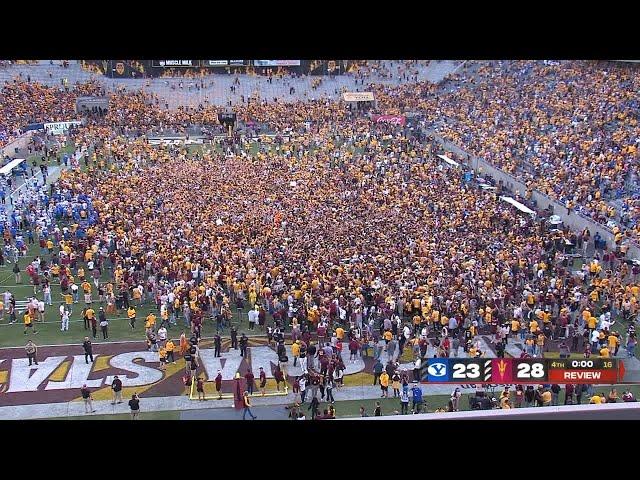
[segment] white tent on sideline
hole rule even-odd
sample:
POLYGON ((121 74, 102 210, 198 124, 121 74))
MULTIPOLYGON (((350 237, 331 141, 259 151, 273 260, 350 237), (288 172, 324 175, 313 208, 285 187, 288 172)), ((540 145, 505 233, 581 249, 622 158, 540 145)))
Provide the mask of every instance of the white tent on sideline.
POLYGON ((499 198, 504 201, 511 204, 512 205, 522 212, 530 215, 535 216, 536 214, 534 211, 527 207, 523 204, 517 201, 511 197, 504 196, 500 196, 499 198))
POLYGON ((0 168, 0 175, 5 175, 11 173, 13 169, 26 160, 22 158, 20 159, 16 159, 12 160, 7 164, 4 166, 0 168))
POLYGON ((450 165, 457 168, 460 167, 460 164, 445 155, 439 154, 441 155, 437 155, 437 156, 450 165))

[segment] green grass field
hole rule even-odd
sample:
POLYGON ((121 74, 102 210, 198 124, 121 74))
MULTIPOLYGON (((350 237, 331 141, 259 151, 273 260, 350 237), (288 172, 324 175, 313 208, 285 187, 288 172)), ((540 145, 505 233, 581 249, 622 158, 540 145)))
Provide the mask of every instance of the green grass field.
MULTIPOLYGON (((34 322, 38 335, 29 332, 25 336, 21 314, 17 314, 17 323, 9 324, 8 314, 0 323, 0 347, 22 346, 29 338, 33 338, 37 345, 48 345, 74 343, 82 343, 85 335, 90 335, 91 331, 84 329, 81 312, 85 305, 82 294, 79 298, 79 302, 73 305, 68 331, 61 332, 59 306, 63 301, 59 284, 52 283, 52 306, 45 306, 45 322, 34 322)), ((137 316, 135 330, 131 329, 124 310, 117 311, 115 315, 108 316, 109 324, 109 337, 107 341, 144 340, 144 318, 151 310, 158 314, 155 304, 143 303, 140 307, 136 306, 137 316)), ((0 266, 0 294, 8 291, 15 295, 16 301, 26 300, 34 295, 34 290, 24 269, 40 252, 37 242, 29 248, 28 255, 18 260, 21 270, 22 284, 16 284, 15 276, 12 272, 13 263, 0 266)), ((233 307, 232 324, 238 325, 238 331, 256 335, 260 330, 248 331, 247 307, 245 309, 239 312, 233 307)), ((183 319, 179 316, 176 326, 169 328, 169 335, 178 338, 184 327, 183 319)), ((207 319, 203 328, 203 336, 213 336, 213 321, 207 319)), ((93 306, 96 310, 100 306, 95 288, 93 294, 93 306)), ((100 281, 109 281, 109 274, 104 271, 100 281)), ((96 341, 103 341, 99 327, 96 341)), ((44 299, 40 289, 35 296, 39 299, 44 299)))

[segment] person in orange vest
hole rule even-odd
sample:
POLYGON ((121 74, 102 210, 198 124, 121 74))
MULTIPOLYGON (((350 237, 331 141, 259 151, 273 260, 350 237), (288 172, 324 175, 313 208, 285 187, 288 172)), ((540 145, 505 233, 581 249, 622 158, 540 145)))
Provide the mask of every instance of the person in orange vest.
POLYGON ((181 333, 180 340, 180 352, 181 356, 185 356, 184 355, 188 348, 188 344, 184 331, 181 333))

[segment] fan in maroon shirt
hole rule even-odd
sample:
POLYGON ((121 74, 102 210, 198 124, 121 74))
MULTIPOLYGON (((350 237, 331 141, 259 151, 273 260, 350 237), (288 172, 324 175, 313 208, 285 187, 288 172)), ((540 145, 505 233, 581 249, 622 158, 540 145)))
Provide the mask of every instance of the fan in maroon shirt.
POLYGON ((265 395, 266 379, 266 374, 264 371, 263 366, 258 369, 260 370, 259 377, 259 386, 262 397, 263 396, 265 395))
POLYGON ((246 380, 247 385, 246 388, 250 395, 253 394, 254 384, 255 377, 251 370, 248 370, 246 374, 244 376, 246 380))
POLYGON ((215 385, 216 391, 219 395, 219 399, 223 398, 222 397, 221 388, 222 390, 222 375, 220 370, 219 369, 217 375, 215 378, 215 385))

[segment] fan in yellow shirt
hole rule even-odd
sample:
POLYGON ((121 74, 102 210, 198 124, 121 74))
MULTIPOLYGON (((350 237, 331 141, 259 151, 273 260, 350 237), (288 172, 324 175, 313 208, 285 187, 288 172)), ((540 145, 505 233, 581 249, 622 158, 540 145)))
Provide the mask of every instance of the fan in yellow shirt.
POLYGON ((63 297, 66 305, 70 307, 73 303, 73 297, 70 293, 69 293, 62 294, 63 297))
POLYGON ((615 350, 616 346, 619 345, 619 339, 616 335, 612 334, 610 335, 609 335, 607 339, 608 341, 608 346, 610 350, 615 350))
POLYGON ((154 325, 155 327, 156 319, 157 317, 152 313, 154 312, 150 312, 148 316, 146 318, 146 323, 145 328, 149 328, 153 329, 154 325))
POLYGON ((159 350, 159 355, 160 367, 161 371, 166 369, 166 360, 167 352, 165 347, 161 347, 159 350))
POLYGON ((32 320, 31 316, 27 310, 24 314, 23 318, 24 326, 24 332, 25 336, 27 334, 27 330, 28 328, 32 328, 33 333, 35 334, 39 333, 36 330, 36 329, 32 320))
POLYGON ((131 329, 134 329, 135 327, 136 315, 136 311, 134 307, 130 306, 127 311, 127 317, 128 317, 131 329))

